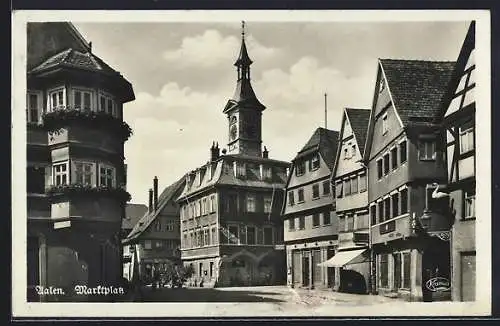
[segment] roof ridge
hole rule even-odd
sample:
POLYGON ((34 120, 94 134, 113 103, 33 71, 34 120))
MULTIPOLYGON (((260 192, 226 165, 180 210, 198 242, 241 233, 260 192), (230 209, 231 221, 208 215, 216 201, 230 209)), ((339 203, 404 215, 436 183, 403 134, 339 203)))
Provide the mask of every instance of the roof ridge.
POLYGON ((391 61, 410 62, 427 62, 429 63, 433 62, 440 63, 453 63, 457 61, 452 60, 433 60, 415 59, 403 59, 385 58, 379 58, 380 61, 391 61))

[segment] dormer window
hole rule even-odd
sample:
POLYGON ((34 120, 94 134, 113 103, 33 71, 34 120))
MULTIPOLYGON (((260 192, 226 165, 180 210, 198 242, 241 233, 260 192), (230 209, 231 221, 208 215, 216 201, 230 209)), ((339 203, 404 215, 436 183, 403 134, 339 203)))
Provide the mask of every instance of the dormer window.
POLYGON ((304 174, 305 172, 305 161, 304 161, 301 160, 296 162, 296 176, 300 176, 304 174))
POLYGON ((320 166, 319 155, 317 154, 313 156, 310 161, 310 171, 313 171, 319 168, 320 166))
POLYGON ((272 179, 272 168, 269 166, 265 166, 261 164, 260 166, 261 180, 268 180, 272 179))
POLYGON ((382 134, 385 135, 388 131, 388 117, 386 112, 382 118, 382 134))
POLYGON ((241 162, 233 162, 233 167, 235 174, 236 177, 238 178, 242 178, 246 177, 246 164, 241 162))

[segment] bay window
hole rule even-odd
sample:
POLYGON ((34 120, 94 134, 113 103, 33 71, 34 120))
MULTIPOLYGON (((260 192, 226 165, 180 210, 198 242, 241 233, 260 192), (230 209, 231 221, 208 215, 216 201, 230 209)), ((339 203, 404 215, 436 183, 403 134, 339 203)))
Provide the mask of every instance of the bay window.
POLYGON ((102 112, 106 113, 110 115, 117 116, 117 106, 112 96, 108 94, 101 92, 99 95, 99 111, 102 112))
POLYGON ((92 93, 90 90, 78 89, 73 89, 72 96, 73 94, 73 105, 74 109, 79 110, 90 111, 93 109, 92 100, 92 93))
POLYGON ((107 165, 101 164, 99 168, 99 185, 101 186, 110 187, 114 187, 115 185, 115 169, 112 167, 107 165))
POLYGON ((66 104, 66 92, 64 87, 59 88, 48 91, 48 105, 49 111, 53 111, 59 109, 64 109, 66 104))
POLYGON ((436 143, 435 139, 420 139, 419 141, 419 145, 418 149, 419 153, 419 159, 422 160, 435 160, 436 158, 436 143))
POLYGON ((60 163, 57 163, 53 165, 53 185, 57 186, 61 185, 65 185, 69 183, 68 166, 68 162, 64 162, 60 163))
POLYGON ((94 185, 95 183, 95 175, 94 168, 95 170, 95 165, 94 163, 84 162, 73 162, 73 178, 72 183, 80 184, 85 185, 94 185))

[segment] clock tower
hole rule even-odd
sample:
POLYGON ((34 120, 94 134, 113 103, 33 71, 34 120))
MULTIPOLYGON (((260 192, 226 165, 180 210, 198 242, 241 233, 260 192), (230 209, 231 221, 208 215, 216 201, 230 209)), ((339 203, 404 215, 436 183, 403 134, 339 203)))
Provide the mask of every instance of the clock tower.
POLYGON ((253 62, 249 57, 246 46, 245 41, 244 22, 242 22, 242 41, 239 56, 234 65, 237 67, 237 74, 238 78, 235 92, 232 98, 228 100, 223 112, 227 115, 228 121, 228 154, 240 154, 252 156, 262 156, 261 146, 262 146, 261 132, 262 128, 261 122, 262 118, 262 112, 266 107, 259 102, 252 88, 250 80, 250 66, 253 62))

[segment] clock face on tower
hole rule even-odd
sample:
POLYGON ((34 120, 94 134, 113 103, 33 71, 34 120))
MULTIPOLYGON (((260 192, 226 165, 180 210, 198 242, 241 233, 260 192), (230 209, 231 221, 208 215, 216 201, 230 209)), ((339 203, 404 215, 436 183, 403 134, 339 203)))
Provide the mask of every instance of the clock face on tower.
POLYGON ((237 137, 237 127, 236 125, 232 125, 230 128, 230 141, 232 141, 236 139, 237 137))

